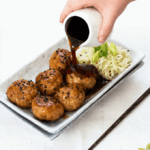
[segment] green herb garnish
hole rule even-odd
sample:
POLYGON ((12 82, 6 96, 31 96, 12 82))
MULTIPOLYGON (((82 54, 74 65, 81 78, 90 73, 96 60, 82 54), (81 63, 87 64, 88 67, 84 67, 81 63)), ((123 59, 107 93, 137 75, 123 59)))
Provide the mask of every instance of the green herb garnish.
POLYGON ((94 47, 95 51, 95 53, 101 49, 101 45, 97 47, 94 47))
POLYGON ((100 51, 98 50, 94 55, 92 59, 93 63, 96 63, 100 57, 100 51))
POLYGON ((111 43, 110 48, 110 53, 115 56, 117 55, 117 51, 116 47, 114 43, 111 43))
POLYGON ((100 53, 100 57, 103 57, 107 58, 108 52, 108 46, 106 42, 105 44, 101 45, 100 53))
MULTIPOLYGON (((96 61, 98 58, 98 54, 99 54, 99 58, 102 57, 103 57, 107 58, 108 52, 108 47, 107 42, 105 43, 104 44, 97 47, 94 47, 95 51, 95 55, 97 56, 95 56, 97 59, 96 60, 94 59, 96 61)), ((93 57, 94 57, 94 56, 93 56, 93 57)))
POLYGON ((138 150, 150 150, 150 143, 149 143, 146 148, 147 149, 142 148, 138 148, 138 150))
POLYGON ((146 148, 146 150, 150 150, 150 143, 149 143, 146 148))

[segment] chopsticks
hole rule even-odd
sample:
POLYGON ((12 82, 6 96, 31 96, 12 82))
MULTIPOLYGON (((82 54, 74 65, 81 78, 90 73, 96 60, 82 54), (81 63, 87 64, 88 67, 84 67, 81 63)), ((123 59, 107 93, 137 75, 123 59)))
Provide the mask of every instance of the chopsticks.
POLYGON ((150 93, 150 88, 149 88, 134 102, 119 118, 104 132, 100 137, 101 138, 96 139, 98 140, 87 150, 92 150, 107 136, 120 122, 136 107, 137 106, 139 106, 137 105, 141 103, 139 102, 142 102, 150 93))

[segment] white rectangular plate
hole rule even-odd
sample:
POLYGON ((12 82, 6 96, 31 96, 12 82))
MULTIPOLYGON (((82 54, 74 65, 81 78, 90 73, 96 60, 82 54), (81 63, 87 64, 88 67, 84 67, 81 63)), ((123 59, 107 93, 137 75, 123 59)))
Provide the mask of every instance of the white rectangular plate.
MULTIPOLYGON (((61 40, 53 46, 51 47, 39 56, 33 61, 27 65, 25 66, 6 81, 0 85, 0 100, 6 105, 21 115, 46 131, 53 134, 57 133, 63 129, 80 115, 99 99, 101 97, 113 86, 130 71, 138 64, 141 62, 145 55, 138 51, 130 50, 130 53, 132 58, 132 62, 130 66, 123 72, 111 81, 100 90, 91 97, 85 101, 83 105, 77 110, 73 112, 67 112, 67 116, 70 116, 66 119, 61 118, 53 122, 43 122, 38 120, 33 116, 32 111, 31 109, 23 109, 11 103, 8 99, 5 93, 9 85, 11 85, 14 81, 19 79, 21 77, 28 80, 33 80, 34 82, 37 75, 37 74, 49 68, 49 59, 52 53, 59 48, 68 49, 69 49, 68 41, 64 38, 61 40)), ((113 41, 116 45, 121 46, 124 48, 121 44, 117 44, 119 43, 113 41)))

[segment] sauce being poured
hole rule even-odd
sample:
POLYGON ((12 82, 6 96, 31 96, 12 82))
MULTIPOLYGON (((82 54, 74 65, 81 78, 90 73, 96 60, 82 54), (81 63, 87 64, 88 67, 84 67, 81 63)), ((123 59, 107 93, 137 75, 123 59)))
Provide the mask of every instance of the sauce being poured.
MULTIPOLYGON (((72 39, 73 42, 73 38, 72 37, 68 35, 69 43, 69 45, 71 50, 73 61, 73 63, 74 67, 75 67, 77 63, 76 62, 76 50, 80 47, 78 46, 73 46, 71 41, 72 39), (70 39, 71 39, 71 40, 70 40, 70 39)), ((76 41, 76 40, 75 39, 75 41, 76 41)))
POLYGON ((66 24, 66 31, 68 38, 69 44, 71 51, 73 60, 73 64, 71 64, 67 70, 67 73, 70 74, 73 72, 77 75, 75 76, 80 76, 80 78, 81 78, 85 76, 94 76, 97 80, 97 82, 95 86, 90 92, 86 93, 86 99, 90 97, 103 87, 105 85, 109 82, 108 81, 103 79, 101 75, 99 73, 96 67, 92 65, 81 64, 77 64, 76 55, 76 51, 82 43, 84 43, 87 39, 89 35, 89 30, 88 26, 84 20, 82 18, 78 17, 73 17, 69 18, 66 24))
POLYGON ((89 33, 89 29, 87 24, 82 18, 74 16, 74 17, 69 18, 67 22, 66 23, 65 29, 69 40, 69 43, 72 54, 73 60, 73 65, 76 66, 76 51, 82 43, 83 43, 88 39, 89 33))

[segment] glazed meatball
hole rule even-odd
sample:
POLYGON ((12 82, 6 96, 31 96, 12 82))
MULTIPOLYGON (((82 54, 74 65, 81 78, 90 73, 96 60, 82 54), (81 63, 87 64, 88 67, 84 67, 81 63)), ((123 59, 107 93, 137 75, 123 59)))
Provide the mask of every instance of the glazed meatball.
POLYGON ((13 103, 14 103, 20 107, 25 108, 29 108, 31 107, 31 103, 34 98, 35 97, 36 97, 38 93, 36 85, 33 81, 29 80, 29 81, 22 79, 20 80, 18 80, 12 83, 13 84, 9 86, 7 90, 7 93, 6 93, 9 100, 13 103))
POLYGON ((81 85, 85 91, 86 91, 93 88, 94 87, 96 83, 96 79, 92 76, 83 77, 85 76, 82 77, 77 75, 78 74, 72 73, 71 74, 67 74, 66 78, 66 82, 69 83, 73 83, 81 85))
POLYGON ((51 68, 47 70, 38 74, 36 78, 36 83, 39 90, 42 94, 51 96, 52 95, 56 94, 55 93, 60 87, 63 83, 63 78, 61 74, 58 70, 52 69, 51 68))
POLYGON ((50 58, 49 63, 50 68, 52 68, 57 69, 64 77, 66 69, 69 64, 71 63, 72 59, 72 57, 71 52, 65 49, 59 49, 57 50, 52 54, 50 58))
POLYGON ((82 86, 85 91, 86 91, 93 88, 95 86, 96 82, 96 76, 95 78, 96 74, 92 71, 94 70, 95 71, 93 68, 89 69, 92 65, 78 65, 80 64, 76 65, 76 67, 72 66, 71 66, 67 69, 66 82, 69 83, 74 83, 82 86))
POLYGON ((56 120, 61 117, 64 113, 64 109, 62 105, 55 99, 53 97, 47 96, 41 96, 39 95, 33 99, 32 104, 32 111, 35 117, 39 119, 40 120, 48 121, 52 121, 56 120))
POLYGON ((73 111, 77 109, 83 104, 85 97, 85 93, 82 87, 78 85, 74 84, 68 84, 68 85, 61 88, 60 88, 54 96, 63 106, 65 110, 69 111, 73 111))

